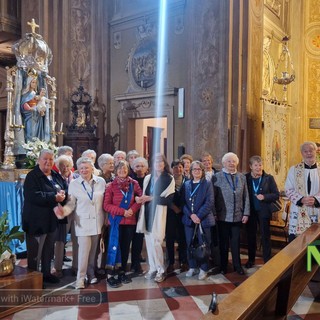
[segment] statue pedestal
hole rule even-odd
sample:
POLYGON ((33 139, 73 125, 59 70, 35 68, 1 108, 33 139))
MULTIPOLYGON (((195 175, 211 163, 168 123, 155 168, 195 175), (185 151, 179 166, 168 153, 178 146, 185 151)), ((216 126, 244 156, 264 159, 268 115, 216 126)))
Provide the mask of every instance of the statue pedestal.
POLYGON ((0 181, 13 182, 18 181, 20 180, 20 176, 27 173, 32 170, 30 169, 0 169, 0 181))

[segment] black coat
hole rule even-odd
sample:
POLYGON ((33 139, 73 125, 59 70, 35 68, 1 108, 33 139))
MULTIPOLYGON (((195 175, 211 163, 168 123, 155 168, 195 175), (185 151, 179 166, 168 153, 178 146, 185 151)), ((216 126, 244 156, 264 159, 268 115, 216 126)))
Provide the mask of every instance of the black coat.
MULTIPOLYGON (((40 169, 38 165, 34 169, 27 174, 24 184, 24 201, 22 215, 22 226, 24 231, 28 234, 39 235, 53 232, 57 228, 58 220, 55 215, 53 209, 57 204, 55 196, 58 188, 57 185, 63 190, 67 191, 67 186, 60 174, 52 170, 51 175, 55 184, 53 184, 40 169)), ((64 205, 64 202, 60 204, 64 205)), ((67 200, 67 193, 66 198, 67 200)))
MULTIPOLYGON (((260 213, 263 218, 271 218, 272 214, 270 207, 270 203, 275 201, 279 199, 280 194, 277 186, 273 176, 268 174, 263 171, 261 183, 259 189, 257 193, 259 194, 263 194, 265 198, 264 200, 260 201, 260 213)), ((251 173, 247 173, 246 176, 249 195, 250 203, 250 208, 251 214, 254 214, 254 205, 253 201, 254 193, 252 182, 252 177, 251 173)))

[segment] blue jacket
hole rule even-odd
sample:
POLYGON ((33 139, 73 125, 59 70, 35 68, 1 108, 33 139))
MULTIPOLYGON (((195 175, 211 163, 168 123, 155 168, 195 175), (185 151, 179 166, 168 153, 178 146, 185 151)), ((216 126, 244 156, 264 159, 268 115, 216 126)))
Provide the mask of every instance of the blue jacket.
POLYGON ((183 224, 189 226, 194 225, 190 217, 192 213, 194 213, 196 214, 201 221, 202 227, 209 227, 215 225, 214 210, 214 195, 213 186, 211 182, 203 178, 200 183, 199 189, 197 191, 194 196, 194 202, 193 206, 194 208, 193 212, 191 208, 192 206, 190 198, 192 191, 192 180, 186 181, 183 186, 181 191, 181 195, 183 204, 183 216, 182 220, 183 224))

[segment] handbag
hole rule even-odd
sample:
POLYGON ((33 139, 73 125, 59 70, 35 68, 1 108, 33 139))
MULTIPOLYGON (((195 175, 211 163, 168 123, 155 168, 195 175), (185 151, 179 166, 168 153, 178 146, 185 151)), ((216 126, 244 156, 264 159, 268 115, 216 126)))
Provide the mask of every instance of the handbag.
POLYGON ((204 262, 209 258, 210 254, 210 248, 206 240, 205 235, 202 228, 201 223, 195 225, 193 237, 190 245, 188 249, 190 258, 195 260, 199 262, 204 262), (202 240, 202 244, 200 242, 197 235, 198 228, 199 228, 201 240, 202 240))
POLYGON ((280 199, 278 199, 275 201, 270 203, 270 209, 272 213, 277 212, 282 210, 282 203, 280 199))

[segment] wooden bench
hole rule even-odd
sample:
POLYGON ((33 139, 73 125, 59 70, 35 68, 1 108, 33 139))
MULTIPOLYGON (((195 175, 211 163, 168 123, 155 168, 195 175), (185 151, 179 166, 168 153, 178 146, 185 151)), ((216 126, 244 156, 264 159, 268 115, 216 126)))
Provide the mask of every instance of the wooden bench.
POLYGON ((248 319, 285 319, 295 303, 319 267, 314 261, 311 272, 307 272, 307 246, 316 240, 320 239, 320 225, 314 224, 301 235, 283 249, 251 276, 219 303, 217 309, 214 314, 210 313, 205 314, 203 319, 221 319, 225 320, 248 319))

